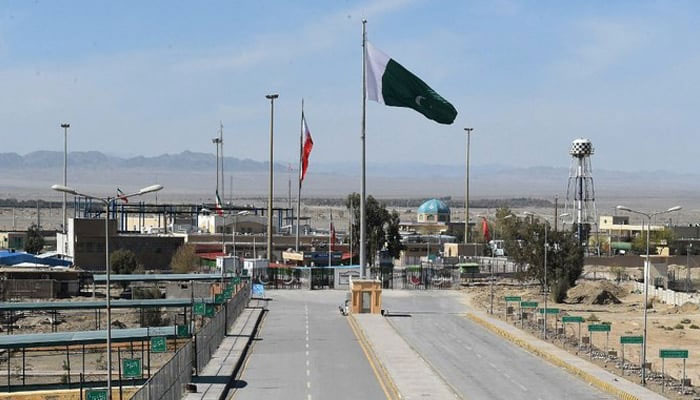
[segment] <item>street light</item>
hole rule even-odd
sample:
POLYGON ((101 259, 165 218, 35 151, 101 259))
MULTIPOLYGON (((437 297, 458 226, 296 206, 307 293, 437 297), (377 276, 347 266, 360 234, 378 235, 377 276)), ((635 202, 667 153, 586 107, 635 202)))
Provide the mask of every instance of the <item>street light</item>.
MULTIPOLYGON (((71 124, 63 123, 59 126, 64 129, 64 149, 63 172, 63 186, 67 186, 67 131, 71 124)), ((64 191, 63 195, 62 212, 62 233, 66 235, 67 229, 67 215, 66 217, 67 209, 67 195, 64 191)), ((63 253, 66 254, 66 247, 65 236, 64 238, 64 249, 63 253)))
MULTIPOLYGON (((111 306, 110 275, 109 240, 109 203, 116 199, 108 197, 104 198, 94 196, 81 193, 65 185, 57 185, 51 185, 51 189, 63 193, 88 198, 102 202, 105 207, 105 259, 106 281, 106 298, 107 320, 107 336, 106 340, 107 354, 107 363, 108 367, 107 376, 107 399, 110 400, 112 396, 112 384, 111 380, 112 370, 111 337, 111 306)), ((141 189, 137 192, 125 195, 120 195, 119 198, 124 199, 131 197, 138 196, 164 189, 162 185, 156 184, 141 189)))
MULTIPOLYGON (((241 215, 247 215, 251 213, 246 210, 233 214, 228 215, 234 217, 232 229, 232 242, 234 262, 235 263, 237 259, 236 256, 235 237, 236 231, 236 225, 237 217, 241 215)), ((222 215, 223 222, 222 223, 222 256, 225 256, 226 252, 225 247, 225 236, 226 215, 222 215)), ((225 284, 224 273, 225 275, 225 261, 222 260, 221 275, 221 283, 222 291, 225 284)), ((213 212, 206 208, 201 208, 201 212, 210 214, 213 212)), ((235 270, 235 264, 234 267, 235 270)))
POLYGON ((269 185, 267 225, 267 256, 268 262, 272 262, 272 226, 273 192, 273 167, 274 163, 273 152, 274 126, 274 100, 278 98, 280 94, 269 94, 264 97, 270 100, 270 137, 269 160, 269 185))
MULTIPOLYGON (((547 284, 547 269, 548 243, 548 223, 545 216, 532 212, 526 211, 522 214, 529 216, 534 217, 538 216, 545 219, 544 224, 544 260, 543 264, 544 268, 543 299, 544 304, 543 319, 543 340, 546 340, 546 336, 547 306, 547 300, 549 291, 547 284)), ((566 213, 559 215, 559 218, 563 218, 569 216, 569 213, 566 213)))
MULTIPOLYGON (((222 139, 218 138, 220 137, 216 137, 212 139, 212 143, 216 145, 216 195, 219 196, 219 153, 219 148, 223 143, 222 139)), ((218 200, 218 196, 216 201, 218 202, 218 200)))
POLYGON ((645 216, 647 220, 646 255, 644 269, 644 292, 643 315, 643 335, 642 358, 642 384, 646 385, 646 359, 647 337, 647 319, 648 285, 649 263, 650 265, 649 244, 651 218, 655 216, 676 211, 681 210, 682 206, 674 206, 664 211, 660 211, 651 213, 647 213, 632 209, 626 206, 618 205, 615 209, 645 216))
MULTIPOLYGON (((496 237, 494 237, 494 246, 490 246, 491 250, 490 271, 490 313, 493 314, 494 296, 494 288, 493 283, 494 279, 493 270, 493 262, 495 258, 495 249, 497 249, 497 244, 495 243, 496 237)), ((511 219, 514 215, 510 214, 502 218, 504 220, 511 219)), ((496 232, 496 230, 493 231, 496 232)))

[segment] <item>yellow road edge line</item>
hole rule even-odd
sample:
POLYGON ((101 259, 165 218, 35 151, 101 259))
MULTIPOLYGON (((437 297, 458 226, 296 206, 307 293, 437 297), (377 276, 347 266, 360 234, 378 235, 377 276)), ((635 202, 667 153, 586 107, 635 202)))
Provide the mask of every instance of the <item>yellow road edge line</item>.
POLYGON ((401 399, 401 397, 397 387, 384 367, 379 360, 364 334, 362 330, 358 325, 351 313, 347 318, 347 319, 352 331, 358 340, 358 342, 370 365, 385 395, 388 400, 401 399), (390 387, 392 393, 390 394, 385 384, 385 380, 390 387), (373 359, 376 359, 377 363, 374 363, 373 359))
POLYGON ((603 391, 613 395, 622 400, 641 400, 636 396, 628 393, 592 375, 573 365, 568 363, 557 357, 532 345, 521 339, 483 319, 471 313, 467 313, 466 317, 489 330, 505 338, 511 342, 547 361, 566 370, 579 378, 603 391))

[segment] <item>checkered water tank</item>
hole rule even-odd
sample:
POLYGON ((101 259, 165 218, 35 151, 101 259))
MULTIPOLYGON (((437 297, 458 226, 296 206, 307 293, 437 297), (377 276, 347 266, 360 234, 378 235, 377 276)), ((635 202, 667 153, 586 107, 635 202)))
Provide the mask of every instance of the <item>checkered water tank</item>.
POLYGON ((594 152, 594 149, 590 140, 583 138, 578 138, 580 139, 575 139, 572 143, 570 151, 570 155, 577 157, 591 156, 594 152))

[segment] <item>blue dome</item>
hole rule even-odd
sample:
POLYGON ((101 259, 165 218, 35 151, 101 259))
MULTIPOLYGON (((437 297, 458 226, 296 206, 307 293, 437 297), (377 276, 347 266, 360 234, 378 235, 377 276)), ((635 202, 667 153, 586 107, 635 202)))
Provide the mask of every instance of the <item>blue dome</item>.
POLYGON ((437 199, 432 199, 425 202, 419 207, 417 212, 420 214, 449 214, 450 210, 448 206, 442 201, 437 199))

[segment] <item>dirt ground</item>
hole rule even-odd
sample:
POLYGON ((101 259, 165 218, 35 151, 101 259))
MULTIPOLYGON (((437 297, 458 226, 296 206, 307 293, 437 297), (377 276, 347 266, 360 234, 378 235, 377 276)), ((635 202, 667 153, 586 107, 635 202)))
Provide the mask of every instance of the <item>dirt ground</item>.
MULTIPOLYGON (((598 319, 596 323, 611 322, 611 330, 608 340, 608 350, 616 350, 621 355, 620 336, 643 335, 643 295, 633 290, 632 284, 617 285, 609 281, 586 281, 569 290, 569 296, 565 303, 557 304, 548 299, 548 307, 562 309, 561 315, 582 316, 587 322, 582 325, 581 330, 584 337, 589 335, 587 329, 588 319, 598 319), (620 302, 616 304, 608 294, 600 295, 604 291, 611 294, 620 302), (609 304, 594 304, 595 299, 600 298, 609 304)), ((651 363, 653 372, 661 371, 661 360, 659 356, 659 349, 689 349, 689 357, 686 361, 686 376, 696 385, 700 384, 700 306, 688 303, 680 307, 676 307, 652 301, 652 307, 648 311, 647 361, 651 363)), ((521 296, 524 301, 538 301, 542 306, 543 300, 539 287, 527 287, 514 283, 494 285, 494 313, 503 320, 505 312, 504 296, 521 296)), ((490 305, 490 290, 488 286, 468 287, 464 291, 467 301, 472 305, 487 311, 490 305)), ((665 373, 678 379, 682 377, 682 359, 665 359, 665 373)), ((625 360, 638 366, 641 358, 641 345, 625 345, 625 360)), ((592 344, 602 350, 605 346, 605 333, 593 333, 592 344)), ((576 337, 578 333, 578 324, 567 324, 566 335, 576 337)), ((606 362, 601 357, 596 361, 612 369, 611 362, 606 362)), ((549 317, 548 326, 554 325, 554 317, 549 317)), ((514 322, 514 317, 509 317, 509 321, 514 322)), ((581 354, 585 358, 589 358, 586 354, 581 354)), ((630 377, 635 382, 638 378, 630 377)))
MULTIPOLYGON (((24 355, 25 369, 25 384, 66 382, 68 361, 71 369, 71 382, 79 382, 79 373, 85 371, 86 381, 104 379, 107 368, 105 345, 90 345, 85 348, 84 356, 82 346, 70 347, 68 357, 65 348, 57 349, 27 349, 24 355)), ((101 310, 99 314, 92 310, 79 310, 71 311, 59 311, 53 326, 56 332, 90 331, 98 328, 105 329, 107 325, 106 310, 101 310)), ((45 311, 15 312, 13 319, 11 334, 51 333, 53 318, 51 313, 45 311)), ((143 355, 140 342, 114 344, 113 363, 114 379, 118 377, 118 346, 122 358, 141 358, 145 378, 147 375, 148 358, 146 348, 149 343, 144 343, 143 355)), ((134 309, 112 309, 113 329, 140 327, 141 313, 134 309)), ((183 345, 185 339, 179 339, 177 345, 174 340, 168 340, 168 351, 164 353, 152 353, 150 359, 151 373, 155 373, 163 364, 169 360, 175 350, 183 345)), ((23 356, 21 351, 12 351, 10 367, 12 385, 22 385, 22 360, 23 356)), ((175 320, 182 324, 182 310, 168 309, 161 309, 159 313, 163 325, 173 325, 175 320)), ((0 353, 0 385, 7 384, 7 354, 3 349, 0 353)), ((90 296, 80 296, 69 299, 54 300, 60 302, 70 301, 75 302, 96 300, 90 296)), ((0 334, 10 334, 6 318, 0 327, 0 334)), ((98 292, 98 300, 104 300, 104 293, 98 292)), ((120 290, 115 288, 114 295, 118 295, 120 290)))

